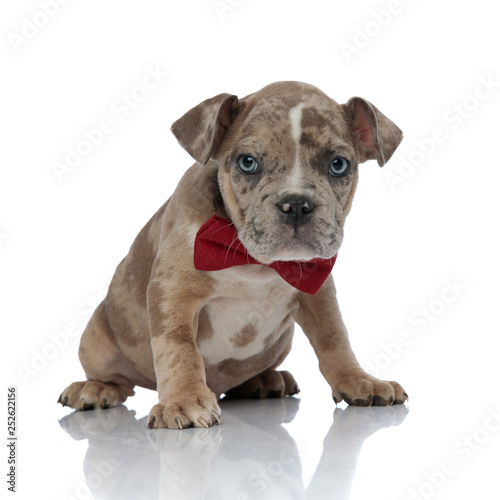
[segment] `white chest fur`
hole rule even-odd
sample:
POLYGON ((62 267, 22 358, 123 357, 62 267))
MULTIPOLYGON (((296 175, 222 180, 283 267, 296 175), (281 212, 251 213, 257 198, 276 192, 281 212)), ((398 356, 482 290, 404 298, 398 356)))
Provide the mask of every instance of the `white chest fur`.
POLYGON ((212 273, 218 284, 216 295, 207 302, 200 313, 197 340, 199 351, 207 365, 216 365, 227 359, 244 360, 263 351, 281 335, 285 320, 293 307, 296 290, 282 280, 274 270, 262 266, 251 265, 237 267, 212 273))

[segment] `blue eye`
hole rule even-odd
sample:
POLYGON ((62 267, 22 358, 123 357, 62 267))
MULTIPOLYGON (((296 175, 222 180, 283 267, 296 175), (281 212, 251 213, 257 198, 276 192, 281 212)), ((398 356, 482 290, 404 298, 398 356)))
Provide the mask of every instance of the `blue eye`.
POLYGON ((342 157, 337 157, 335 158, 334 158, 330 165, 329 170, 329 174, 333 176, 341 176, 345 174, 348 169, 350 165, 350 162, 346 159, 342 157))
POLYGON ((256 172, 258 168, 258 163, 252 156, 248 155, 241 155, 238 159, 238 165, 241 171, 246 174, 252 174, 256 172))

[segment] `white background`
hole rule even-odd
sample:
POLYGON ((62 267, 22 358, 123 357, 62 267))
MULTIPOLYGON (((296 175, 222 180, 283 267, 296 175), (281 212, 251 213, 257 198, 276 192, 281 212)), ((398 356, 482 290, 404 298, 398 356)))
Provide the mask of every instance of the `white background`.
MULTIPOLYGON (((473 2, 388 0, 350 2, 221 0, 218 10, 210 0, 180 2, 106 0, 69 1, 45 16, 40 1, 2 2, 1 21, 0 275, 3 390, 10 384, 19 387, 19 498, 33 498, 40 486, 54 499, 72 491, 75 476, 79 476, 86 445, 68 438, 56 421, 68 412, 55 403, 64 386, 84 376, 77 359, 78 336, 136 234, 168 196, 192 161, 169 132, 170 124, 198 102, 224 91, 244 96, 276 80, 298 80, 314 84, 340 103, 358 94, 372 102, 404 131, 404 141, 384 170, 373 161, 361 166, 359 187, 346 227, 345 241, 333 272, 343 313, 358 360, 383 378, 399 380, 411 396, 400 447, 405 458, 390 474, 391 483, 377 484, 385 467, 379 456, 385 445, 383 431, 366 442, 358 462, 358 472, 371 480, 356 485, 352 493, 364 498, 381 488, 383 499, 403 499, 446 459, 461 464, 458 472, 433 494, 433 498, 469 498, 482 487, 486 498, 493 498, 499 459, 500 433, 492 430, 465 463, 453 450, 462 437, 480 428, 490 411, 500 411, 498 347, 499 207, 498 123, 500 84, 498 15, 487 0, 473 2), (53 168, 106 118, 113 128, 72 170, 58 175, 53 168), (137 91, 149 68, 166 74, 154 90, 137 91), (134 94, 140 102, 124 108, 123 94, 134 94)), ((321 439, 310 440, 311 428, 326 433, 334 406, 314 356, 301 331, 297 329, 293 352, 285 363, 301 384, 301 411, 288 428, 301 449, 305 483, 312 474, 321 449, 321 439)), ((155 393, 141 390, 126 404, 143 417, 155 402, 155 393)))

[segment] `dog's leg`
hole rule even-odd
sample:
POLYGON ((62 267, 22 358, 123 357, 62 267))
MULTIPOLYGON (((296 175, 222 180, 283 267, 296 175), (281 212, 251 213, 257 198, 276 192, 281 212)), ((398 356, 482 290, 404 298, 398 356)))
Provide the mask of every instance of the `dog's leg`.
POLYGON ((319 360, 320 370, 332 389, 332 396, 336 403, 344 400, 349 404, 359 406, 383 406, 402 403, 409 398, 401 386, 396 382, 382 381, 365 372, 358 363, 350 345, 347 332, 342 319, 336 298, 336 290, 331 275, 315 296, 301 294, 299 298, 300 306, 295 315, 296 320, 309 338, 319 360))
POLYGON ((154 389, 154 383, 137 372, 124 357, 114 342, 105 314, 102 302, 92 316, 82 336, 79 351, 79 358, 87 376, 88 380, 83 382, 76 382, 67 387, 60 396, 58 402, 64 406, 68 406, 80 410, 85 410, 97 408, 106 408, 116 406, 122 403, 130 396, 134 395, 133 386, 140 385, 154 389))
POLYGON ((157 383, 159 402, 151 409, 148 420, 148 428, 167 428, 182 429, 186 427, 207 427, 219 422, 220 409, 216 397, 206 385, 205 365, 196 344, 194 331, 197 323, 197 313, 211 291, 211 280, 196 278, 185 274, 167 281, 163 278, 167 273, 172 275, 172 269, 176 260, 174 251, 170 261, 157 266, 153 272, 157 275, 151 279, 148 291, 148 308, 150 320, 151 340, 157 383))

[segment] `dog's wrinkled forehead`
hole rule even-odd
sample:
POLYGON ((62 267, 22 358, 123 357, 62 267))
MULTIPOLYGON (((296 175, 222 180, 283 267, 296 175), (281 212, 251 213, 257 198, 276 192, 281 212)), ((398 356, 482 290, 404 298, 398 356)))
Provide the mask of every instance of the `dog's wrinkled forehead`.
POLYGON ((259 138, 265 133, 270 139, 279 144, 290 146, 291 142, 299 141, 304 145, 331 141, 334 136, 343 141, 347 141, 349 137, 349 131, 344 120, 341 107, 332 99, 312 85, 296 82, 279 82, 267 86, 258 92, 242 99, 243 107, 235 127, 236 139, 242 139, 246 137, 259 138))

